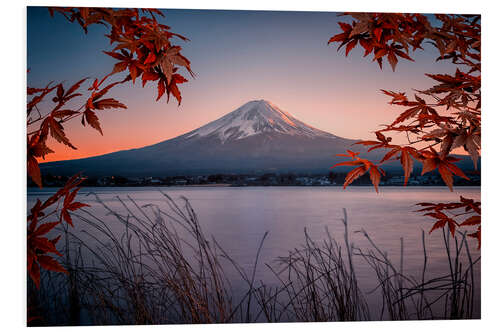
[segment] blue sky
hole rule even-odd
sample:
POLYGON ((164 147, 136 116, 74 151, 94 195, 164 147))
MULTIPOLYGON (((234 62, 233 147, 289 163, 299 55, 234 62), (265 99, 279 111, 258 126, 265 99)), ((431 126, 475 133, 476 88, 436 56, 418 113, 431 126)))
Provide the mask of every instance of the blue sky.
MULTIPOLYGON (((70 138, 80 150, 74 151, 58 145, 56 158, 64 159, 101 154, 117 150, 144 146, 177 136, 224 115, 250 100, 267 99, 312 126, 347 138, 366 138, 381 124, 390 122, 399 110, 386 104, 388 100, 378 89, 405 90, 425 88, 433 82, 423 74, 455 71, 452 64, 434 61, 438 54, 432 47, 414 54, 415 62, 401 60, 395 73, 385 62, 383 71, 368 57, 363 59, 361 48, 354 49, 348 58, 326 42, 333 35, 339 33, 338 20, 350 20, 333 12, 222 11, 210 10, 164 10, 165 16, 161 21, 172 27, 172 31, 188 37, 190 42, 177 42, 183 49, 183 53, 191 62, 196 78, 181 86, 183 101, 180 107, 173 101, 167 104, 164 99, 154 103, 156 95, 155 87, 127 84, 114 90, 112 96, 129 106, 126 111, 107 111, 99 114, 104 132, 104 139, 92 129, 82 127, 78 121, 68 125, 70 138)), ((102 26, 91 26, 87 35, 77 23, 68 23, 59 13, 52 19, 45 7, 29 7, 27 16, 28 66, 31 70, 28 79, 29 85, 40 86, 52 81, 64 81, 69 84, 83 77, 101 77, 112 69, 114 60, 100 51, 112 49, 104 35, 108 29, 102 26)))

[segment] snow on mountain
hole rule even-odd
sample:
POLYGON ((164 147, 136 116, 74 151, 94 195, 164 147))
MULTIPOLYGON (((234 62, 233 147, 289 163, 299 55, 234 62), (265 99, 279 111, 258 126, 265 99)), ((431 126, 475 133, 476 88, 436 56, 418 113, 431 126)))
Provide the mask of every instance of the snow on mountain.
MULTIPOLYGON (((99 156, 75 160, 52 162, 41 164, 42 171, 57 175, 72 175, 81 171, 87 176, 106 176, 115 175, 140 177, 147 176, 159 176, 206 175, 219 173, 260 174, 271 172, 296 172, 319 173, 328 172, 331 166, 346 159, 335 155, 351 149, 356 140, 342 138, 309 126, 266 100, 259 100, 249 102, 222 117, 188 133, 141 148, 119 151, 99 156)), ((363 155, 372 160, 380 160, 384 151, 374 151, 363 155)))
MULTIPOLYGON (((141 148, 119 151, 99 156, 74 160, 51 162, 41 164, 42 172, 54 175, 71 175, 80 172, 87 176, 95 177, 116 175, 137 177, 152 176, 158 177, 173 176, 223 174, 246 174, 283 173, 327 173, 331 166, 346 159, 335 155, 353 148, 354 140, 339 137, 312 127, 300 121, 267 101, 259 100, 249 102, 220 118, 188 133, 141 148)), ((366 153, 366 147, 356 147, 357 151, 362 151, 363 156, 373 161, 380 160, 386 152, 378 150, 366 153)), ((469 158, 462 161, 467 164, 461 169, 473 169, 469 158)), ((394 168, 400 169, 399 162, 394 162, 394 168)))
POLYGON ((258 134, 270 132, 277 132, 283 134, 310 137, 336 138, 335 135, 314 128, 300 121, 271 103, 264 100, 255 100, 247 103, 230 113, 195 130, 184 135, 185 138, 217 137, 222 143, 237 140, 258 134))

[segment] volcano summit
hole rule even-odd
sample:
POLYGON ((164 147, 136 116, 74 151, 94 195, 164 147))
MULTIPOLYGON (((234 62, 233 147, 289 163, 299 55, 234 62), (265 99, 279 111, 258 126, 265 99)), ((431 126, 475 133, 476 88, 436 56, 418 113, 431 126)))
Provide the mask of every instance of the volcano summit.
MULTIPOLYGON (((266 100, 256 100, 247 103, 222 117, 183 135, 141 148, 121 151, 89 158, 45 163, 41 165, 43 171, 55 175, 71 175, 81 171, 86 176, 108 176, 112 175, 131 176, 153 176, 202 175, 218 173, 239 173, 294 172, 317 172, 326 173, 333 164, 346 159, 334 156, 351 148, 357 140, 345 139, 320 130, 306 124, 266 100)), ((364 155, 376 159, 380 157, 381 152, 364 155)))
POLYGON ((334 135, 316 129, 298 120, 285 111, 283 111, 276 106, 265 100, 257 100, 248 102, 234 111, 189 133, 186 134, 186 138, 190 138, 217 137, 223 143, 245 138, 255 135, 277 133, 287 135, 302 136, 311 138, 318 137, 336 138, 334 135))

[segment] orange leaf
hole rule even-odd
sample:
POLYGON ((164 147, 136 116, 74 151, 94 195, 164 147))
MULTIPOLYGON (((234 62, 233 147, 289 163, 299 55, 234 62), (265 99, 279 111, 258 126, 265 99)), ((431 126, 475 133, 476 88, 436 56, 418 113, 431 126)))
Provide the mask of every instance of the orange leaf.
POLYGON ((61 212, 61 219, 64 219, 67 223, 73 227, 72 219, 69 213, 66 209, 63 209, 61 212))
POLYGON ((60 256, 62 256, 62 254, 58 252, 55 246, 55 244, 44 237, 28 237, 28 243, 33 249, 43 251, 41 252, 50 253, 54 253, 60 256))
POLYGON ((88 79, 89 78, 85 78, 77 82, 72 86, 70 87, 66 93, 66 96, 68 96, 70 95, 79 88, 82 83, 88 79))
POLYGON ((481 216, 475 215, 470 217, 460 224, 460 226, 468 226, 481 224, 481 216))
POLYGON ((150 52, 146 58, 144 62, 145 65, 148 64, 152 63, 156 61, 156 56, 154 52, 150 52))
POLYGON ((176 83, 172 79, 172 81, 169 87, 171 92, 177 100, 178 101, 178 105, 182 104, 181 103, 182 98, 179 90, 176 83))
POLYGON ((429 232, 429 235, 433 231, 440 228, 444 228, 444 227, 446 224, 446 220, 438 220, 433 226, 429 232))
POLYGON ((33 236, 39 236, 43 235, 47 233, 55 227, 55 226, 59 224, 59 222, 48 222, 50 223, 46 223, 42 224, 34 231, 33 236))
POLYGON ((387 57, 387 59, 391 66, 393 70, 394 72, 398 61, 396 55, 395 57, 394 53, 390 52, 387 57))
POLYGON ((383 29, 379 27, 380 28, 376 28, 373 30, 373 34, 375 35, 377 41, 380 42, 381 37, 383 30, 383 29))
POLYGON ((44 122, 47 121, 51 136, 55 138, 58 142, 62 143, 72 148, 73 149, 77 149, 76 147, 71 144, 69 140, 66 136, 63 126, 51 116, 48 116, 44 122))
POLYGON ((42 188, 41 172, 37 161, 33 156, 28 156, 27 165, 27 170, 28 174, 35 183, 41 188, 42 188))
POLYGON ((372 52, 373 48, 373 44, 369 41, 366 39, 360 39, 359 41, 361 46, 365 49, 365 52, 364 57, 365 57, 372 52))
POLYGON ((90 126, 99 131, 102 136, 103 134, 99 121, 99 120, 95 113, 95 112, 92 111, 88 109, 84 111, 84 115, 85 119, 90 125, 90 126))
POLYGON ((378 186, 380 182, 381 176, 381 174, 378 168, 374 166, 372 167, 371 167, 369 172, 370 174, 370 179, 375 188, 377 193, 378 193, 378 186))
POLYGON ((162 96, 165 92, 166 91, 165 84, 163 80, 159 80, 158 83, 158 95, 156 101, 158 101, 162 96))
POLYGON ((438 170, 443 180, 448 187, 449 187, 450 191, 453 191, 453 176, 451 172, 450 172, 448 168, 442 164, 439 164, 438 170))
POLYGON ((349 154, 336 154, 336 156, 341 156, 354 158, 361 153, 357 152, 354 152, 350 150, 347 150, 347 153, 349 154))
POLYGON ((52 112, 52 117, 57 118, 62 118, 76 114, 80 113, 79 112, 71 110, 58 110, 54 112, 52 112))
POLYGON ((405 176, 404 184, 406 187, 409 178, 413 169, 413 160, 410 155, 407 148, 406 147, 401 149, 401 156, 400 156, 402 167, 403 165, 404 173, 404 178, 405 176))
POLYGON ((45 268, 46 270, 58 272, 62 272, 68 274, 68 272, 61 264, 51 257, 44 255, 40 255, 42 256, 38 256, 38 261, 41 267, 45 268))
POLYGON ((469 178, 465 175, 461 169, 454 164, 447 161, 451 161, 453 159, 449 157, 444 161, 444 163, 449 170, 454 174, 462 178, 469 180, 469 178))
POLYGON ((362 165, 350 171, 346 176, 344 184, 344 189, 355 180, 361 176, 367 171, 367 167, 364 165, 362 165))
POLYGON ((117 108, 122 108, 126 109, 128 107, 122 103, 112 98, 106 98, 108 99, 103 99, 98 101, 94 101, 93 104, 95 108, 99 110, 117 108))
POLYGON ((354 160, 356 161, 350 161, 340 162, 331 167, 332 168, 334 168, 340 166, 353 166, 362 164, 364 163, 358 160, 359 161, 354 160))
POLYGON ((438 160, 437 162, 436 158, 425 158, 422 163, 423 163, 423 166, 421 174, 423 175, 424 174, 433 170, 438 166, 438 160))
POLYGON ((111 73, 112 74, 118 73, 123 71, 127 69, 128 63, 124 61, 123 61, 115 64, 111 73))
POLYGON ((28 271, 30 277, 34 283, 37 289, 39 289, 40 285, 40 269, 39 265, 35 262, 34 261, 31 265, 30 269, 28 271))
POLYGON ((392 97, 393 98, 391 102, 388 103, 393 104, 403 104, 408 101, 406 96, 405 93, 400 92, 398 93, 392 91, 388 91, 383 89, 381 89, 382 92, 387 95, 392 97))
POLYGON ((381 160, 380 163, 382 163, 388 160, 396 154, 400 149, 398 146, 387 153, 386 154, 381 160))
POLYGON ((90 207, 90 205, 84 203, 78 202, 74 202, 69 205, 68 205, 67 209, 71 211, 74 211, 84 207, 90 207))
POLYGON ((158 79, 159 79, 160 76, 157 73, 153 72, 144 72, 142 76, 142 82, 143 88, 147 82, 148 81, 154 81, 158 79))
POLYGON ((348 56, 349 52, 356 46, 357 42, 357 40, 352 40, 354 41, 349 42, 346 47, 346 56, 348 56))

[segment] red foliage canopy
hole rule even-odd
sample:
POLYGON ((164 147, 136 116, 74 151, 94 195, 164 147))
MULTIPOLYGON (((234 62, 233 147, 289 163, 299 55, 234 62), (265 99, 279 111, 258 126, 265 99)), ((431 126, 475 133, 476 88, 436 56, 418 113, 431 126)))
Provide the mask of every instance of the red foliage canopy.
MULTIPOLYGON (((346 57, 358 44, 363 48, 365 57, 371 54, 382 70, 385 58, 394 71, 400 59, 412 61, 411 52, 423 48, 424 43, 429 43, 437 49, 440 55, 435 61, 450 61, 458 66, 454 74, 424 74, 435 81, 434 85, 425 90, 416 90, 412 99, 406 93, 387 90, 380 90, 392 99, 388 103, 403 109, 392 123, 376 131, 376 140, 361 141, 357 143, 369 147, 368 151, 383 149, 388 151, 377 164, 353 156, 355 161, 340 163, 334 166, 362 164, 347 175, 344 187, 368 170, 367 165, 377 172, 382 164, 395 160, 399 160, 404 171, 405 186, 413 170, 414 161, 422 162, 422 175, 437 169, 446 185, 453 191, 453 176, 469 179, 455 163, 460 160, 449 154, 456 148, 462 147, 470 156, 476 168, 480 154, 481 140, 481 28, 479 15, 450 15, 438 14, 434 17, 439 24, 434 26, 428 16, 421 14, 381 13, 344 13, 355 19, 352 23, 339 22, 341 32, 330 38, 329 43, 339 43, 338 51, 345 46, 346 57), (407 144, 394 144, 391 137, 387 137, 391 133, 403 133, 407 138, 407 144)), ((457 225, 477 225, 470 222, 459 224, 439 210, 428 215, 438 220, 431 231, 448 225, 453 234, 457 225)), ((480 239, 480 217, 473 219, 479 226, 474 234, 469 236, 480 239)), ((375 176, 371 178, 377 192, 380 179, 375 176)))

